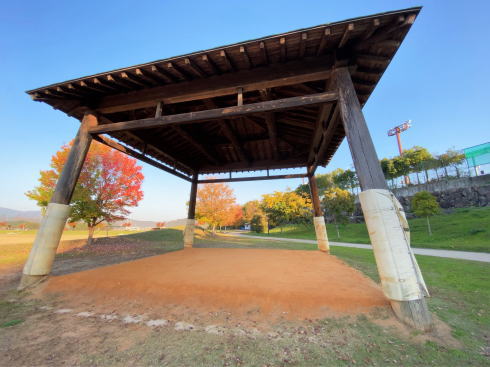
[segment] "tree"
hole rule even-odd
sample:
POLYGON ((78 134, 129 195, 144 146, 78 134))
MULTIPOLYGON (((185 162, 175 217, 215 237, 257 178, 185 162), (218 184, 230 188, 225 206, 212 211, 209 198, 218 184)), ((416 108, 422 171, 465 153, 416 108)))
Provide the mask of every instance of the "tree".
POLYGON ((445 155, 450 166, 454 168, 456 172, 456 176, 459 178, 460 177, 459 166, 465 159, 465 155, 456 150, 452 149, 448 149, 445 154, 445 155))
POLYGON ((227 212, 224 220, 222 224, 226 227, 226 226, 235 227, 239 227, 244 224, 243 223, 243 210, 241 206, 239 205, 234 205, 230 207, 230 208, 227 212))
POLYGON ((336 186, 342 189, 351 191, 354 195, 354 189, 359 185, 357 176, 355 172, 349 169, 345 170, 339 168, 332 172, 333 177, 333 181, 336 186))
POLYGON ((262 211, 260 208, 260 203, 258 200, 254 200, 248 202, 244 204, 242 208, 243 214, 243 220, 246 222, 251 223, 252 219, 253 218, 257 215, 263 215, 262 211))
POLYGON ((77 225, 77 223, 75 222, 70 222, 69 220, 68 224, 68 228, 69 226, 72 230, 76 230, 75 229, 77 225))
POLYGON ((268 224, 267 225, 267 220, 264 214, 262 213, 254 215, 250 222, 251 226, 251 230, 257 233, 264 233, 268 224))
POLYGON ((395 187, 394 180, 394 179, 398 177, 398 175, 393 159, 383 158, 380 162, 381 167, 384 174, 385 179, 390 180, 391 180, 391 184, 392 188, 395 187))
MULTIPOLYGON (((432 157, 431 153, 425 148, 419 146, 415 146, 407 150, 403 151, 403 156, 409 161, 410 171, 416 173, 417 177, 418 184, 420 184, 420 179, 418 173, 423 170, 424 164, 425 162, 429 161, 432 157)), ((426 183, 428 180, 428 175, 425 169, 426 183)))
MULTIPOLYGON (((339 170, 336 170, 325 174, 315 175, 319 194, 330 188, 336 186, 333 178, 335 174, 339 170)), ((302 196, 311 202, 311 197, 309 184, 300 184, 295 190, 296 193, 302 196)))
POLYGON ((7 228, 8 227, 8 223, 6 222, 0 222, 0 228, 7 228))
POLYGON ((354 196, 349 191, 338 188, 332 188, 324 192, 323 203, 325 207, 327 214, 333 217, 337 233, 338 238, 340 239, 339 224, 344 224, 348 222, 348 216, 351 215, 355 208, 354 201, 354 196))
POLYGON ((132 225, 132 223, 128 221, 129 222, 126 222, 122 223, 122 226, 126 229, 128 230, 132 225))
POLYGON ((166 224, 165 222, 157 222, 156 225, 157 228, 164 228, 166 224))
MULTIPOLYGON (((143 197, 141 186, 144 177, 136 160, 125 155, 104 145, 94 142, 91 146, 86 158, 74 192, 71 204, 71 211, 69 222, 84 221, 88 227, 88 238, 87 245, 92 244, 93 234, 96 226, 103 221, 110 222, 125 219, 129 212, 128 208, 136 206, 143 197)), ((27 192, 26 196, 36 201, 39 206, 45 210, 55 189, 56 183, 66 161, 72 143, 61 147, 61 149, 52 156, 50 170, 40 172, 39 185, 32 190, 27 192)))
POLYGON ((306 198, 293 191, 286 191, 284 192, 276 191, 272 194, 266 194, 262 195, 261 208, 266 215, 270 225, 279 226, 282 233, 282 225, 286 223, 294 222, 304 222, 305 219, 311 217, 311 212, 310 207, 306 198))
POLYGON ((432 234, 431 226, 430 224, 429 217, 439 213, 440 211, 440 207, 434 195, 426 191, 420 191, 414 195, 411 201, 411 208, 415 215, 419 217, 426 217, 427 221, 428 231, 430 237, 432 234))
POLYGON ((216 227, 224 224, 229 217, 230 213, 234 206, 236 199, 233 190, 227 185, 223 183, 211 183, 207 184, 204 184, 200 186, 197 193, 196 208, 196 218, 211 226, 213 233, 216 231, 216 227))

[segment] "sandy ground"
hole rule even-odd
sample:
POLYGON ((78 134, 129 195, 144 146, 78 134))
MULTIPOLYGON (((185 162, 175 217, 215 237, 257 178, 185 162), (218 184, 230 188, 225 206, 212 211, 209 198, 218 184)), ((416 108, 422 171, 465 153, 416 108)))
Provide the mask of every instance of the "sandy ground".
POLYGON ((84 304, 97 305, 101 308, 128 312, 142 308, 151 309, 179 306, 205 312, 227 312, 250 315, 255 313, 258 318, 276 316, 292 319, 314 318, 371 311, 377 307, 389 307, 388 302, 377 285, 358 271, 346 265, 336 257, 313 251, 230 249, 211 248, 205 249, 194 248, 61 276, 54 276, 39 289, 37 296, 43 297, 57 295, 73 306, 84 304))

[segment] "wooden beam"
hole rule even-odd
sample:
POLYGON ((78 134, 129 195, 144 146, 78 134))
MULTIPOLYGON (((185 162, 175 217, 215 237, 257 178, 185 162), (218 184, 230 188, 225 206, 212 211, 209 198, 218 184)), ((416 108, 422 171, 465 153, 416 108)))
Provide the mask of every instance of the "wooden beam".
POLYGON ((340 41, 338 45, 338 48, 342 48, 346 44, 349 39, 350 35, 354 29, 354 25, 353 23, 349 23, 346 28, 340 41))
POLYGON ((211 183, 235 182, 252 181, 267 180, 284 179, 303 178, 308 176, 305 174, 291 174, 287 175, 283 175, 261 176, 243 177, 233 178, 213 179, 209 179, 199 180, 198 183, 208 184, 211 183))
POLYGON ((212 155, 204 146, 195 139, 192 136, 179 126, 173 125, 172 127, 179 135, 190 143, 197 149, 211 162, 216 165, 219 165, 219 160, 212 155))
POLYGON ((331 29, 328 27, 326 27, 323 32, 321 40, 316 54, 319 56, 323 53, 326 47, 327 41, 331 34, 331 29))
POLYGON ((149 85, 143 82, 142 82, 132 75, 125 72, 122 72, 118 75, 122 78, 121 79, 129 82, 137 86, 146 87, 149 85))
POLYGON ((171 84, 138 91, 102 97, 97 108, 97 112, 106 113, 112 113, 150 107, 155 106, 158 101, 162 101, 166 104, 171 104, 235 94, 238 87, 242 87, 244 92, 297 84, 314 81, 329 79, 331 72, 328 67, 336 61, 332 55, 315 58, 305 58, 299 62, 293 62, 267 67, 258 67, 251 70, 244 70, 237 73, 219 75, 192 81, 171 84))
POLYGON ((168 115, 157 118, 151 118, 113 123, 94 127, 90 132, 96 134, 119 131, 154 128, 163 126, 183 124, 194 122, 205 121, 219 119, 234 118, 250 114, 279 111, 302 106, 321 104, 335 101, 338 93, 332 92, 321 93, 304 96, 281 99, 237 106, 177 114, 173 115, 168 115))
POLYGON ((221 71, 211 58, 208 55, 204 54, 201 58, 203 62, 207 63, 214 74, 221 74, 221 71))
POLYGON ((268 65, 269 63, 269 58, 267 48, 265 42, 264 43, 263 41, 259 43, 260 52, 262 56, 263 63, 264 65, 268 65))
POLYGON ((281 62, 285 62, 287 59, 287 54, 286 41, 285 37, 281 37, 279 40, 280 48, 280 60, 281 62))
MULTIPOLYGON (((147 141, 147 139, 142 138, 130 131, 125 131, 124 134, 141 144, 141 151, 149 148, 165 159, 172 163, 166 163, 171 165, 180 170, 190 174, 195 169, 186 164, 181 162, 180 160, 156 147, 156 146, 147 141)), ((114 123, 106 117, 98 114, 99 121, 108 124, 114 123)))
POLYGON ((366 40, 370 38, 376 31, 380 25, 380 20, 377 18, 376 17, 373 21, 372 25, 368 30, 362 37, 361 39, 364 40, 366 40))
POLYGON ((247 69, 249 69, 252 67, 252 63, 248 54, 246 50, 245 46, 240 46, 240 48, 239 49, 242 56, 242 58, 245 64, 247 69))
POLYGON ((361 109, 348 69, 342 68, 334 71, 335 80, 338 90, 340 111, 350 149, 360 184, 362 190, 377 189, 388 189, 372 140, 363 115, 361 109))
POLYGON ((57 183, 53 194, 50 201, 51 203, 55 203, 68 205, 70 202, 79 176, 93 137, 89 133, 89 128, 97 125, 98 121, 96 115, 92 112, 86 112, 84 116, 77 134, 74 140, 67 159, 57 183))
POLYGON ((304 57, 306 50, 306 44, 308 36, 306 32, 301 34, 299 49, 299 57, 302 58, 304 57))
POLYGON ((115 79, 112 75, 107 75, 106 78, 107 82, 110 83, 117 85, 119 87, 123 87, 121 88, 128 90, 132 88, 128 86, 127 83, 120 82, 120 81, 115 79))
POLYGON ((103 135, 99 135, 94 137, 94 139, 101 143, 119 151, 144 162, 154 167, 158 168, 174 175, 188 181, 191 181, 191 178, 185 175, 150 158, 121 144, 103 135))
POLYGON ((273 112, 271 112, 266 114, 265 119, 270 140, 274 159, 277 160, 279 159, 279 152, 278 145, 277 128, 275 118, 275 116, 273 112))
POLYGON ((310 167, 311 169, 310 174, 314 174, 317 168, 320 164, 325 155, 327 150, 340 123, 340 119, 338 117, 339 109, 336 105, 330 117, 328 127, 323 130, 321 143, 318 150, 315 154, 312 166, 310 167))
POLYGON ((152 65, 151 68, 151 72, 157 75, 165 81, 165 82, 170 83, 176 82, 177 80, 174 76, 165 71, 161 68, 155 65, 152 65))
POLYGON ((227 67, 228 71, 235 71, 235 68, 233 64, 230 59, 225 50, 221 50, 220 52, 220 56, 221 56, 223 61, 227 67))
POLYGON ((168 71, 172 74, 176 75, 179 78, 183 80, 188 80, 190 79, 186 73, 175 64, 171 62, 168 62, 166 66, 168 71))
POLYGON ((195 74, 199 77, 203 78, 207 76, 206 75, 200 67, 194 62, 189 58, 185 58, 184 61, 185 65, 195 74))
POLYGON ((241 143, 234 132, 229 125, 229 121, 227 120, 220 120, 219 124, 224 134, 233 146, 240 160, 245 163, 250 164, 251 161, 249 157, 241 143))
POLYGON ((190 198, 188 208, 188 219, 195 219, 195 213, 197 197, 198 181, 198 175, 194 173, 191 184, 190 198))
POLYGON ((138 68, 135 71, 135 73, 136 77, 144 81, 153 86, 157 84, 161 84, 161 79, 158 78, 154 76, 145 70, 138 68))

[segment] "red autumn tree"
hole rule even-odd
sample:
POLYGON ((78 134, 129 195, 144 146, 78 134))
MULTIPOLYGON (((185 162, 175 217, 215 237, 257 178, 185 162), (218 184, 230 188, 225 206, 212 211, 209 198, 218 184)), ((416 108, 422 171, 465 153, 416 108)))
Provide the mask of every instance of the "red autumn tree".
POLYGON ((233 190, 227 185, 223 183, 211 183, 209 184, 204 184, 198 189, 196 204, 196 218, 201 221, 210 225, 214 233, 217 226, 224 225, 235 203, 235 198, 233 190))
POLYGON ((164 228, 166 224, 165 222, 157 222, 156 225, 156 227, 160 228, 164 228))
MULTIPOLYGON (((71 204, 72 211, 68 222, 84 221, 88 227, 88 246, 92 243, 93 234, 96 226, 103 221, 109 222, 125 219, 129 212, 128 208, 136 206, 143 197, 141 186, 144 177, 136 160, 125 155, 104 145, 94 142, 89 150, 77 183, 71 204)), ((59 151, 54 154, 51 160, 51 170, 40 171, 39 186, 26 193, 28 197, 36 201, 39 206, 46 208, 54 191, 55 186, 69 153, 71 143, 62 147, 59 151)))
POLYGON ((130 222, 124 222, 126 223, 122 223, 122 226, 126 228, 127 228, 131 227, 132 223, 130 222))

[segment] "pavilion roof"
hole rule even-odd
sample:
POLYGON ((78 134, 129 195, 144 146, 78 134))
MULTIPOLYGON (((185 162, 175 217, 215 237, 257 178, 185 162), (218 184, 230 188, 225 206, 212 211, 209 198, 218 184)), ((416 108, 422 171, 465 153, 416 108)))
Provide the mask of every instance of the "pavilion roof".
MULTIPOLYGON (((97 111, 100 125, 154 118, 158 108, 164 116, 197 112, 240 105, 244 106, 287 98, 315 96, 328 91, 331 71, 337 67, 348 67, 361 105, 365 104, 420 11, 420 6, 331 23, 247 41, 97 74, 37 88, 27 92, 34 100, 44 102, 80 120, 87 109, 97 111)), ((289 104, 285 109, 211 119, 147 128, 105 132, 125 145, 138 151, 143 155, 187 176, 196 172, 200 174, 309 166, 313 164, 326 165, 345 136, 336 105, 334 100, 323 103, 298 106, 289 104), (327 142, 322 129, 330 127, 327 142)))

